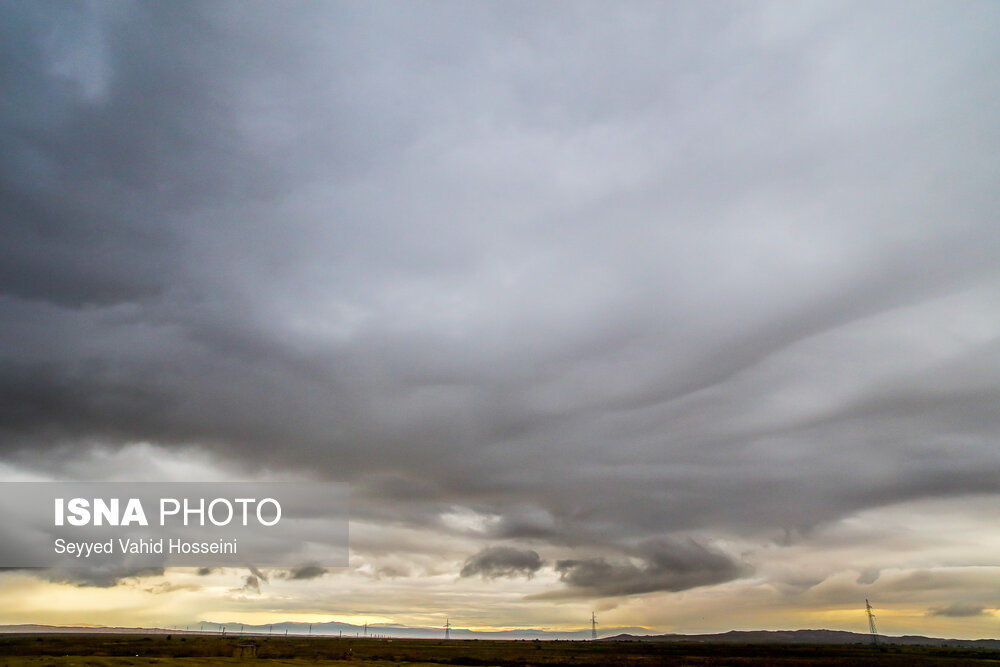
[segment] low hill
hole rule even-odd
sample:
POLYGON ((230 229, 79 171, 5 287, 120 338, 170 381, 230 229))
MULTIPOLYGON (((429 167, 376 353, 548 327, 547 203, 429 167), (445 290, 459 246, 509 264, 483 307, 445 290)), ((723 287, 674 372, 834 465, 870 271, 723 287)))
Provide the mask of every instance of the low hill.
MULTIPOLYGON (((643 635, 623 634, 602 638, 601 641, 687 642, 757 644, 842 644, 871 643, 870 634, 844 631, 813 629, 786 631, 730 631, 723 633, 690 635, 682 634, 643 635)), ((940 646, 995 649, 1000 648, 1000 639, 982 639, 972 640, 936 638, 912 635, 900 636, 889 636, 879 635, 879 643, 898 645, 929 646, 940 646)))

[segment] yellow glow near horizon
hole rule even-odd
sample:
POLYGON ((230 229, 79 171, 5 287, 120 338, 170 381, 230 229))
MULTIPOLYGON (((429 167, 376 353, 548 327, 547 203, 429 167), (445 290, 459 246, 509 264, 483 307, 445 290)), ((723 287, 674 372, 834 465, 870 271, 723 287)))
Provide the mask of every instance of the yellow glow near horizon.
POLYGON ((32 589, 30 596, 23 598, 18 606, 19 611, 28 613, 38 611, 49 612, 56 611, 64 614, 76 612, 89 614, 94 613, 135 609, 142 606, 142 602, 136 599, 134 592, 128 589, 111 587, 107 588, 81 588, 55 583, 46 582, 32 589))
POLYGON ((220 623, 241 623, 249 625, 268 625, 286 622, 303 623, 322 623, 337 622, 355 625, 386 623, 395 623, 394 619, 386 616, 330 614, 311 612, 296 612, 260 610, 239 611, 227 610, 214 610, 199 614, 197 621, 220 623))
MULTIPOLYGON (((362 582, 353 590, 330 590, 328 596, 312 595, 307 599, 296 598, 297 587, 275 578, 276 584, 291 588, 275 591, 263 585, 264 594, 249 594, 236 587, 241 578, 225 574, 197 578, 189 572, 167 572, 164 576, 133 580, 105 588, 46 580, 24 572, 3 573, 0 577, 0 624, 33 623, 68 626, 177 627, 200 622, 265 626, 285 622, 303 623, 396 624, 405 626, 443 628, 446 616, 454 628, 482 632, 527 629, 558 631, 589 630, 590 608, 597 607, 600 634, 622 627, 644 627, 644 633, 678 632, 688 634, 748 630, 829 629, 868 633, 863 604, 808 605, 791 598, 780 604, 734 585, 725 595, 712 589, 692 590, 677 596, 662 594, 636 601, 621 601, 618 606, 602 611, 599 605, 576 603, 555 610, 545 602, 522 601, 520 607, 489 606, 496 598, 483 597, 481 607, 470 593, 413 613, 421 581, 410 582, 415 590, 404 596, 396 586, 380 591, 381 582, 362 582), (727 604, 729 595, 742 595, 743 605, 727 604), (366 614, 356 612, 367 607, 382 613, 366 614), (395 613, 393 606, 409 610, 395 613), (342 614, 327 611, 344 608, 342 614)), ((974 613, 964 616, 936 613, 937 608, 947 610, 948 599, 938 599, 919 604, 883 602, 875 605, 879 633, 891 636, 910 634, 971 639, 996 636, 997 605, 970 606, 974 613)), ((436 581, 432 581, 426 599, 441 600, 436 581)))

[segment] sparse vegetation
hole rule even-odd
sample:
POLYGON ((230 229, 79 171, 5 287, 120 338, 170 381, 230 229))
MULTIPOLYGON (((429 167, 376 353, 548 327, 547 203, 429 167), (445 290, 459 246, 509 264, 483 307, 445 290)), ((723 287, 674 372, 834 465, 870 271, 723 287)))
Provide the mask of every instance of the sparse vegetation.
POLYGON ((586 667, 590 666, 639 667, 669 664, 683 666, 723 665, 752 666, 777 665, 860 666, 864 665, 951 666, 995 664, 1000 661, 1000 651, 920 646, 889 646, 877 649, 867 645, 767 645, 753 644, 545 641, 486 641, 397 639, 389 640, 292 637, 223 637, 215 635, 186 635, 183 643, 162 635, 65 635, 0 635, 0 667, 21 667, 29 665, 72 665, 96 667, 143 664, 193 667, 253 662, 265 665, 347 664, 364 667, 452 665, 512 667, 586 667))

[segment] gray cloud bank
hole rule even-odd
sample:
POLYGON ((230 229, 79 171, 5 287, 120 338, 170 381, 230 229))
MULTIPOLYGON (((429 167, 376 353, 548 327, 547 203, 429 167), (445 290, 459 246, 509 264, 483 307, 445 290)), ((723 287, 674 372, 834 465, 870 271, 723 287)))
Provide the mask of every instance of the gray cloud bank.
POLYGON ((512 547, 496 546, 486 548, 467 559, 459 573, 463 577, 480 576, 485 579, 494 579, 500 577, 506 577, 525 576, 529 578, 541 569, 543 563, 538 553, 533 550, 523 550, 512 547))
MULTIPOLYGON (((641 561, 638 565, 631 561, 611 562, 604 558, 594 558, 582 560, 559 560, 555 567, 561 578, 569 587, 568 593, 597 597, 632 595, 660 591, 681 591, 700 586, 722 583, 749 574, 749 569, 722 553, 708 549, 692 540, 683 543, 660 541, 645 545, 634 555, 641 561)), ((558 592, 557 597, 568 594, 558 592)))
POLYGON ((954 617, 962 618, 969 617, 983 616, 987 614, 983 608, 978 606, 959 604, 954 604, 929 611, 929 615, 933 616, 954 617))
POLYGON ((455 505, 492 517, 480 530, 482 538, 536 540, 581 554, 560 564, 564 583, 600 594, 672 590, 735 576, 730 557, 686 547, 647 555, 642 565, 595 558, 641 540, 696 531, 780 534, 897 500, 999 490, 1000 250, 997 131, 1000 19, 991 3, 669 3, 430 4, 104 3, 58 5, 6 2, 0 4, 0 227, 0 457, 16 466, 61 472, 90 450, 138 441, 210 451, 221 459, 353 481, 356 516, 436 529, 455 505))
POLYGON ((324 576, 327 572, 328 569, 313 565, 307 565, 289 570, 285 576, 285 578, 293 580, 306 580, 315 579, 324 576))

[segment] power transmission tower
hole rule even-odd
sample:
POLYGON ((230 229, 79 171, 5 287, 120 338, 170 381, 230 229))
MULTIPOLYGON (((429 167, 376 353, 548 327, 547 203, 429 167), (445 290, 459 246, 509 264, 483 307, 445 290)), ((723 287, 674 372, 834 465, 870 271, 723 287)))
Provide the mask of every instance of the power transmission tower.
POLYGON ((450 639, 450 628, 451 630, 450 622, 450 618, 448 618, 447 620, 446 618, 445 631, 445 638, 446 640, 450 639))
POLYGON ((878 634, 875 621, 876 618, 872 611, 872 608, 867 598, 866 600, 866 611, 868 619, 870 632, 873 646, 878 646, 878 634))
POLYGON ((592 640, 597 640, 597 632, 596 627, 597 625, 595 612, 592 612, 592 619, 591 617, 592 625, 592 629, 591 636, 592 640))
POLYGON ((368 626, 367 621, 365 621, 364 626, 364 635, 367 639, 368 633, 368 626))

